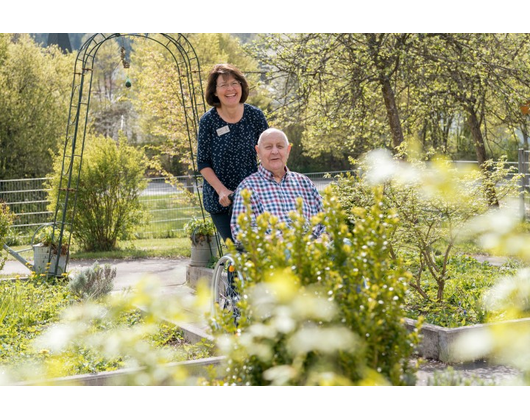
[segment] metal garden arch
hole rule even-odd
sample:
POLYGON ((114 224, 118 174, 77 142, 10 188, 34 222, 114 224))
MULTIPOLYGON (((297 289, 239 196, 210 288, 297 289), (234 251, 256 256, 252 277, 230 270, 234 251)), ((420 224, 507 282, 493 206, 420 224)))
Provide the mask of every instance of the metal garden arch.
MULTIPOLYGON (((180 99, 184 115, 194 173, 197 174, 193 153, 193 147, 197 139, 199 117, 206 111, 205 106, 198 58, 193 47, 186 37, 179 33, 176 37, 161 33, 156 37, 149 34, 126 34, 116 33, 108 35, 99 33, 90 37, 81 47, 77 55, 75 63, 66 136, 64 146, 63 157, 58 196, 54 216, 52 241, 58 243, 58 250, 62 249, 63 244, 70 246, 76 211, 77 194, 86 136, 94 64, 98 50, 108 40, 121 37, 137 37, 149 39, 163 46, 169 53, 174 60, 175 72, 180 90, 180 99)), ((50 269, 49 275, 59 275, 59 257, 50 269)), ((51 252, 48 261, 52 260, 51 252)), ((200 199, 203 214, 202 202, 200 199)))

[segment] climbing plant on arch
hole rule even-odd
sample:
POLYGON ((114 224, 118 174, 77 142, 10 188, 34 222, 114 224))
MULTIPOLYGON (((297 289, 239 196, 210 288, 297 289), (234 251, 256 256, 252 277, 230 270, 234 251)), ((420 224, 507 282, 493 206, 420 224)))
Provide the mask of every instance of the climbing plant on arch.
MULTIPOLYGON (((98 33, 90 37, 81 47, 75 60, 69 112, 59 185, 59 192, 55 206, 52 240, 58 244, 58 249, 70 244, 75 221, 77 194, 79 186, 79 175, 81 170, 88 122, 94 65, 98 51, 103 44, 109 40, 123 37, 132 38, 137 37, 147 39, 158 44, 167 50, 171 58, 179 91, 178 99, 181 105, 192 161, 194 146, 196 144, 199 118, 205 111, 204 97, 202 87, 199 61, 192 45, 184 35, 180 34, 173 36, 166 34, 147 34, 135 33, 123 34, 119 33, 105 34, 98 33)), ((57 263, 50 267, 50 274, 59 275, 59 263, 57 258, 57 263)), ((204 211, 201 204, 201 209, 204 219, 204 211)), ((194 173, 197 174, 194 162, 194 173)))

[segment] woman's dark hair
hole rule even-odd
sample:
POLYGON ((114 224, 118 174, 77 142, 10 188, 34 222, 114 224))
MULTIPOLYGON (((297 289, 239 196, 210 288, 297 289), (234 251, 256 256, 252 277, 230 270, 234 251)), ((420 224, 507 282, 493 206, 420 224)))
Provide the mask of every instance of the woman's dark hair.
POLYGON ((210 72, 208 77, 205 96, 206 102, 211 106, 217 107, 220 106, 220 100, 215 94, 217 86, 217 80, 220 75, 229 76, 229 75, 241 83, 242 93, 240 100, 240 103, 244 103, 249 95, 249 87, 245 77, 241 71, 236 67, 229 64, 216 64, 210 72))

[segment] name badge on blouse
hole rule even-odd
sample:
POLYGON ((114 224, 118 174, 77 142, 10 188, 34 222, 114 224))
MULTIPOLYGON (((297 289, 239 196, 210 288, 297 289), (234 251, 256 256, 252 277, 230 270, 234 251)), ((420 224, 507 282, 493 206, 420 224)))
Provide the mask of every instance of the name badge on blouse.
POLYGON ((220 128, 216 130, 218 135, 218 136, 222 136, 224 134, 228 133, 230 130, 228 125, 225 126, 220 128))

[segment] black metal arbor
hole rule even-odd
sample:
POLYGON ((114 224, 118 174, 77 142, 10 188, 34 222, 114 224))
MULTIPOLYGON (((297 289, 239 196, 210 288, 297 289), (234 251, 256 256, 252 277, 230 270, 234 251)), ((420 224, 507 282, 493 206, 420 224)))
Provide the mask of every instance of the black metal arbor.
MULTIPOLYGON (((59 186, 59 190, 54 217, 52 240, 58 244, 58 249, 62 250, 63 244, 70 246, 76 211, 77 194, 86 136, 91 93, 94 64, 98 50, 108 40, 121 37, 137 37, 149 39, 159 44, 167 50, 174 61, 175 73, 180 91, 180 100, 184 115, 191 156, 193 161, 193 146, 196 142, 199 118, 205 111, 204 99, 198 58, 193 47, 186 37, 180 34, 175 37, 165 34, 159 34, 155 36, 148 34, 123 34, 117 33, 108 35, 98 33, 89 38, 80 48, 75 63, 68 121, 59 186)), ((59 257, 50 269, 49 275, 59 275, 59 257)), ((197 173, 194 162, 193 173, 197 173)), ((51 252, 49 261, 53 260, 51 252)))

